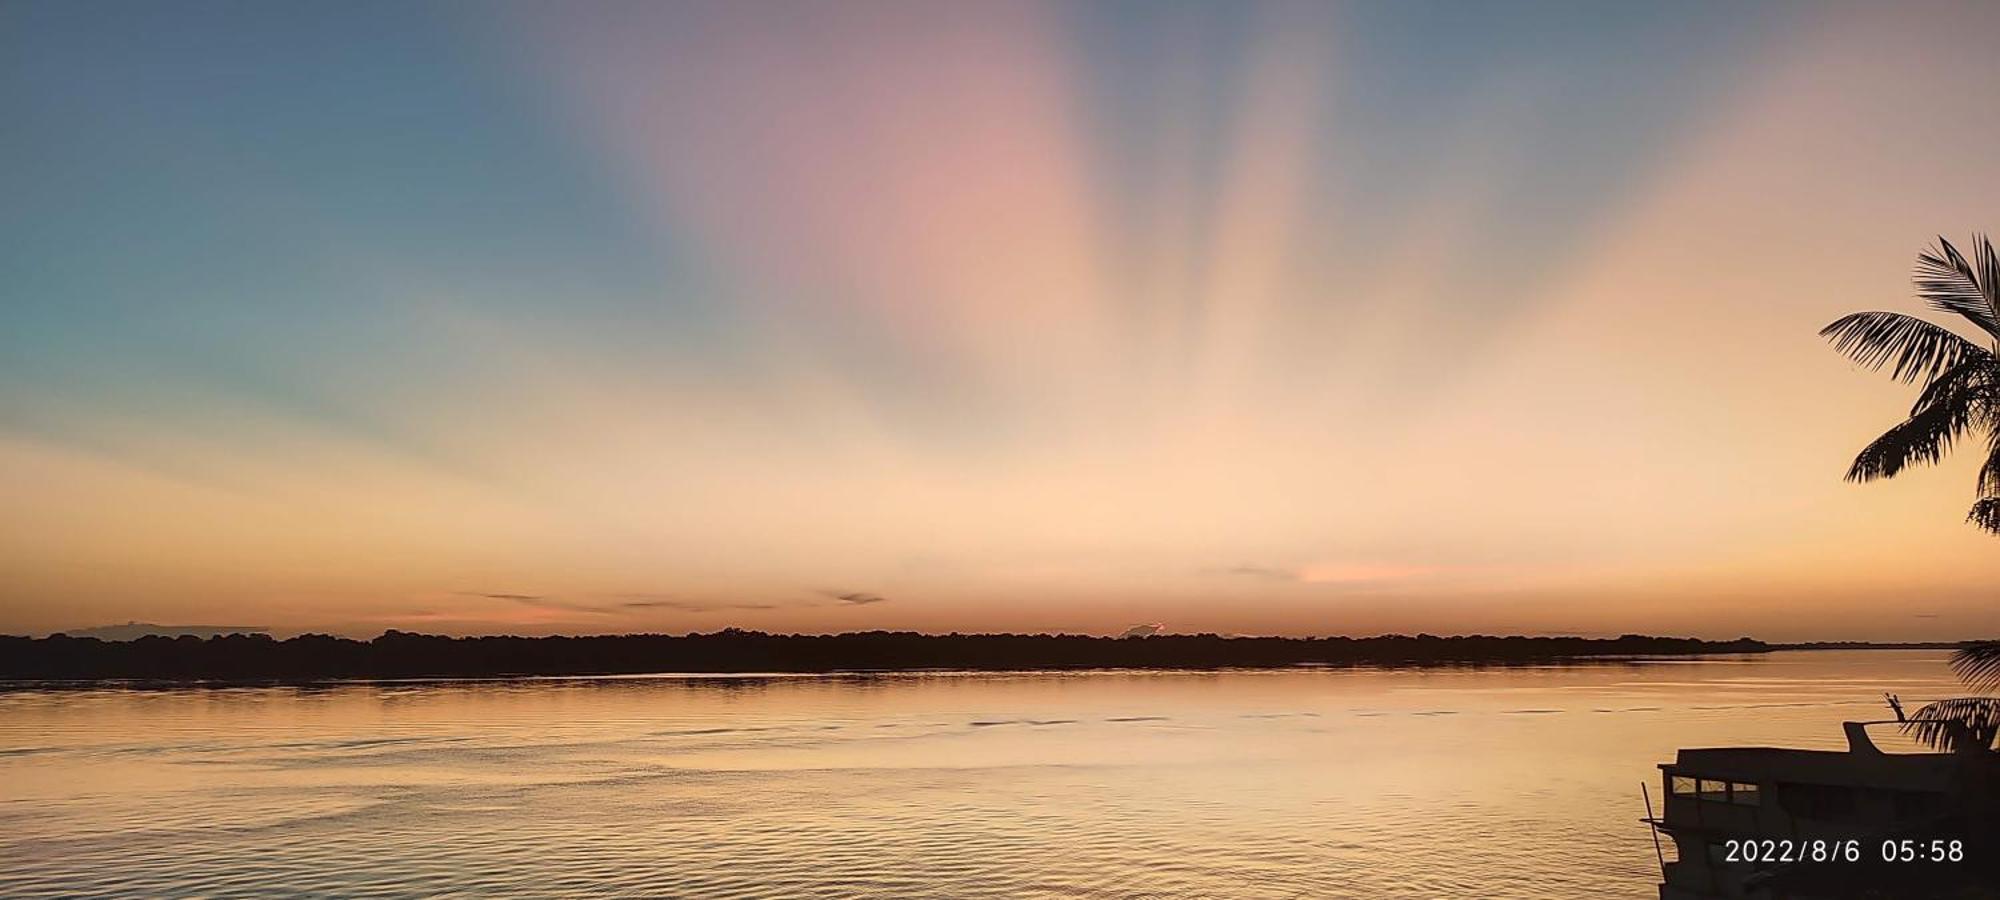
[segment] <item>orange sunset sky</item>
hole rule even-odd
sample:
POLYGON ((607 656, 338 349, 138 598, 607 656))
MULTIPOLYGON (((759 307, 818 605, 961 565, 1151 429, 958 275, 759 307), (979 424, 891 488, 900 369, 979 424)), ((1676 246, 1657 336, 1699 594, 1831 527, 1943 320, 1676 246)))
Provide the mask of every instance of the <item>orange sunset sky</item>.
POLYGON ((1915 389, 1848 363, 1815 332, 1861 308, 1915 312, 1910 262, 1932 240, 2000 228, 1999 6, 1806 4, 1212 5, 844 3, 0 6, 0 316, 0 632, 36 633, 135 620, 371 634, 386 628, 454 633, 901 629, 1117 632, 1136 622, 1223 633, 1654 632, 1716 637, 1942 639, 2000 634, 2000 540, 1964 523, 1978 460, 1970 452, 1881 484, 1840 480, 1852 453, 1905 413, 1915 389))

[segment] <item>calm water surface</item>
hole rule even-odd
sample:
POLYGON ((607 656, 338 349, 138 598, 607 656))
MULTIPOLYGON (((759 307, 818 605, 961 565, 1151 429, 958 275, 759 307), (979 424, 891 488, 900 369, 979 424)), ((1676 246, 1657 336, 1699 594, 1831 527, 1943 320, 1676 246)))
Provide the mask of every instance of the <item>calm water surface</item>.
POLYGON ((1759 744, 1838 748, 1841 718, 1880 718, 1883 689, 1915 702, 1954 692, 1942 651, 1858 651, 1519 669, 589 679, 347 685, 315 688, 0 691, 0 896, 620 894, 707 897, 1517 897, 1652 896, 1657 873, 1638 788, 1677 747, 1759 744))

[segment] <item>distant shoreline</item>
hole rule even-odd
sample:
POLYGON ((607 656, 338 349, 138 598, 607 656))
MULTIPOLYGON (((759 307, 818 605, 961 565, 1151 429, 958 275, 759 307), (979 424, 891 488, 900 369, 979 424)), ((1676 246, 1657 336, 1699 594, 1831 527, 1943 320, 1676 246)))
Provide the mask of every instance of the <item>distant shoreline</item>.
POLYGON ((1956 650, 1968 641, 1921 641, 1899 642, 1849 641, 1819 641, 1813 642, 1776 643, 1769 644, 1770 650, 1878 650, 1901 649, 1956 650))
POLYGON ((1024 671, 1124 669, 1205 670, 1307 666, 1453 666, 1613 660, 1622 657, 1762 653, 1782 647, 1745 638, 1726 642, 1629 634, 1616 638, 1397 635, 1311 638, 1162 635, 1124 638, 1041 634, 928 634, 874 631, 824 635, 785 635, 730 629, 709 634, 459 638, 390 631, 369 641, 310 634, 278 641, 266 635, 147 637, 122 642, 54 635, 41 639, 0 635, 0 681, 220 681, 225 682, 634 675, 661 673, 712 674, 934 671, 1024 671))

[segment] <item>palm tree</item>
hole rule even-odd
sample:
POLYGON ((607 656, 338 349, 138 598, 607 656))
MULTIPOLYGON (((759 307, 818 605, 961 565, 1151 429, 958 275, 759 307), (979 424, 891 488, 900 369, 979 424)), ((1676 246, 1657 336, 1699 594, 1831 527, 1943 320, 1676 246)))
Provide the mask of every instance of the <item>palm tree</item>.
MULTIPOLYGON (((1937 463, 1960 439, 1983 436, 1986 452, 1968 522, 2000 535, 2000 258, 1990 240, 1975 235, 1971 261, 1945 238, 1919 254, 1914 276, 1917 294, 1936 311, 1956 314, 1981 331, 1979 344, 1943 326, 1899 312, 1871 311, 1844 316, 1820 331, 1840 353, 1873 370, 1894 362, 1893 376, 1907 383, 1922 382, 1923 387, 1906 420, 1888 430, 1858 453, 1845 478, 1856 483, 1895 476, 1912 465, 1937 463)), ((2000 698, 1973 697, 1939 701, 1921 708, 1910 719, 1906 728, 1927 744, 1946 750, 1987 750, 2000 730, 2000 698)), ((2000 688, 2000 641, 1967 643, 1953 655, 1952 666, 1973 688, 1990 691, 2000 688)))

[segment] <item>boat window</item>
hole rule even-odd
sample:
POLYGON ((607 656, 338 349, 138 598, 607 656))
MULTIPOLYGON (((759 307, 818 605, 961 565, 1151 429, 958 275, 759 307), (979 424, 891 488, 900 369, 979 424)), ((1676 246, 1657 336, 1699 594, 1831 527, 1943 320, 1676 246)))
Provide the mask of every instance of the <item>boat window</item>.
POLYGON ((1719 802, 1726 802, 1728 798, 1728 782, 1703 778, 1699 780, 1698 789, 1698 799, 1719 802))
POLYGON ((1739 805, 1757 805, 1761 803, 1759 788, 1758 784, 1735 782, 1730 782, 1729 787, 1730 802, 1739 805))
POLYGON ((1697 789, 1695 777, 1675 775, 1670 778, 1670 790, 1673 795, 1694 795, 1697 789))
POLYGON ((1838 821, 1848 818, 1854 813, 1856 806, 1855 792, 1850 788, 1841 786, 1780 783, 1778 799, 1782 807, 1795 816, 1826 821, 1838 821))
POLYGON ((1895 815, 1900 819, 1929 817, 1938 813, 1944 808, 1944 797, 1940 794, 1924 792, 1895 792, 1893 802, 1895 815))

